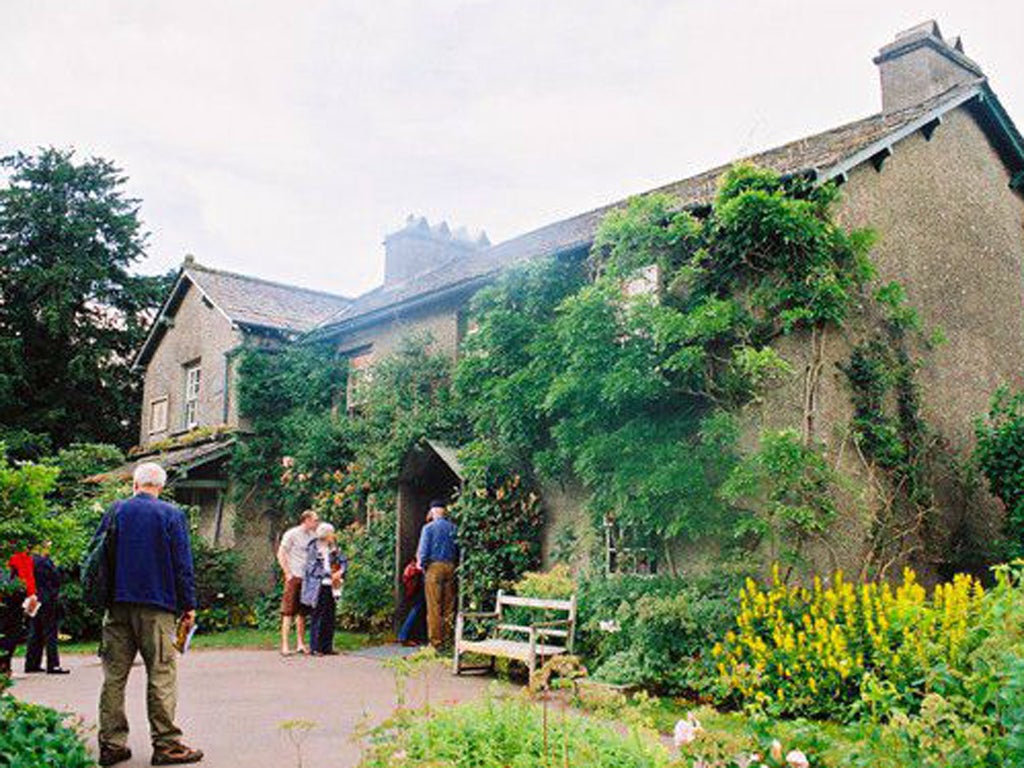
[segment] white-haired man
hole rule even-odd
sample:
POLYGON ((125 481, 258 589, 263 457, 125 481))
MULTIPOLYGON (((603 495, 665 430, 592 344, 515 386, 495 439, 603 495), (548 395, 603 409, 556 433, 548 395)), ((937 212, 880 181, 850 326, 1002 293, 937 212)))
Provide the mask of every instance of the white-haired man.
POLYGON ((168 475, 157 463, 143 463, 134 470, 134 496, 115 503, 103 518, 98 533, 115 524, 116 558, 113 601, 104 616, 101 645, 104 679, 99 705, 100 766, 109 766, 132 758, 127 745, 129 730, 125 709, 125 688, 136 654, 141 654, 147 671, 147 706, 153 752, 152 765, 171 765, 200 762, 204 754, 181 743, 182 732, 174 723, 177 697, 176 652, 173 647, 178 617, 188 625, 194 622, 196 602, 193 564, 186 516, 177 506, 159 499, 168 475))

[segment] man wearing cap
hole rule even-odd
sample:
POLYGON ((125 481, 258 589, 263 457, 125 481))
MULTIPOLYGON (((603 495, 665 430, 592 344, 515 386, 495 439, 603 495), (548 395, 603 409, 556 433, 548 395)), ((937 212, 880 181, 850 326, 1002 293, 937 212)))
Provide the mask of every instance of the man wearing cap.
POLYGON ((427 618, 429 641, 434 648, 440 649, 450 633, 454 614, 455 600, 455 567, 458 557, 457 532, 456 527, 446 516, 445 501, 435 500, 430 502, 430 513, 433 519, 422 528, 417 554, 420 568, 425 572, 424 586, 427 608, 427 618))

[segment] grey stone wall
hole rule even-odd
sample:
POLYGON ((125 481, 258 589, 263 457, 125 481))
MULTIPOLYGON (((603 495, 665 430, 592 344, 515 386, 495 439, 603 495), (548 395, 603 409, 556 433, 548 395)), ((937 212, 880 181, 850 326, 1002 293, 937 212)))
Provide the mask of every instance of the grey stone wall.
MULTIPOLYGON (((219 310, 204 303, 200 291, 191 286, 174 318, 174 325, 164 335, 146 369, 143 391, 140 445, 145 446, 168 438, 183 431, 184 417, 185 365, 199 359, 202 368, 198 415, 200 428, 224 424, 226 353, 241 343, 242 336, 219 310), (150 431, 151 401, 164 396, 168 397, 168 412, 167 429, 159 432, 150 431)), ((237 408, 229 411, 228 425, 237 425, 237 408)))
MULTIPOLYGON (((967 460, 974 444, 972 421, 986 411, 992 393, 999 385, 1024 386, 1024 201, 1008 187, 1010 175, 965 107, 950 113, 928 142, 920 133, 898 144, 879 173, 869 163, 852 171, 843 191, 837 219, 847 227, 872 227, 881 237, 871 256, 878 269, 877 285, 899 280, 927 328, 940 329, 948 341, 931 351, 918 350, 924 365, 918 374, 924 419, 948 442, 944 448, 959 460, 967 460)), ((872 514, 888 491, 885 476, 870 472, 847 437, 852 413, 850 390, 838 364, 848 360, 853 347, 878 321, 862 313, 847 327, 828 336, 824 351, 825 366, 818 393, 815 437, 826 443, 829 458, 851 482, 843 497, 843 512, 825 540, 811 546, 810 555, 818 568, 856 568, 861 562, 870 533, 872 514)), ((744 443, 752 449, 761 430, 800 426, 803 413, 803 373, 810 358, 810 335, 800 335, 784 340, 778 348, 797 374, 768 395, 762 406, 747 412, 744 443)), ((1002 506, 982 488, 966 502, 951 481, 938 487, 937 535, 940 553, 952 551, 954 531, 965 530, 976 541, 992 541, 1001 521, 1002 506)), ((909 560, 928 580, 940 575, 944 558, 921 548, 909 560)))
POLYGON ((347 353, 372 344, 375 359, 379 360, 394 352, 405 338, 428 333, 432 341, 431 347, 434 352, 455 357, 460 339, 460 314, 466 302, 455 297, 445 302, 406 314, 397 314, 374 325, 345 334, 339 342, 339 351, 347 353))

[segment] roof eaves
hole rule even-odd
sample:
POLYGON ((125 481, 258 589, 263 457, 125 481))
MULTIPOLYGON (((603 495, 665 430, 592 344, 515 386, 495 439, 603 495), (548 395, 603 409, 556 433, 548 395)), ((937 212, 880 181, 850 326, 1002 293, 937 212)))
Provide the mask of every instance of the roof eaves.
POLYGON ((158 343, 164 332, 165 326, 164 320, 172 303, 177 295, 186 276, 185 270, 181 269, 172 287, 154 319, 147 336, 132 362, 131 370, 136 371, 142 368, 148 360, 143 360, 153 345, 158 343))
POLYGON ((871 160, 887 150, 891 151, 894 145, 915 133, 945 114, 979 96, 982 91, 982 84, 978 83, 965 91, 938 105, 921 116, 886 134, 881 138, 867 145, 828 168, 818 170, 818 178, 822 183, 845 176, 854 168, 871 160))

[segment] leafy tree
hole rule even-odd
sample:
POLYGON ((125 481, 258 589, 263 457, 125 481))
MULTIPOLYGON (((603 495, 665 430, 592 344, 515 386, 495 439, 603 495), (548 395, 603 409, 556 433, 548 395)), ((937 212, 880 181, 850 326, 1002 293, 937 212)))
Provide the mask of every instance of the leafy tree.
POLYGON ((73 152, 49 148, 32 155, 21 153, 0 160, 8 181, 0 190, 0 431, 12 438, 12 446, 21 456, 80 442, 132 443, 137 432, 139 382, 128 364, 144 338, 149 319, 166 288, 166 278, 132 276, 127 270, 144 255, 145 238, 138 215, 139 201, 125 195, 125 175, 109 161, 96 158, 77 162, 73 152))

